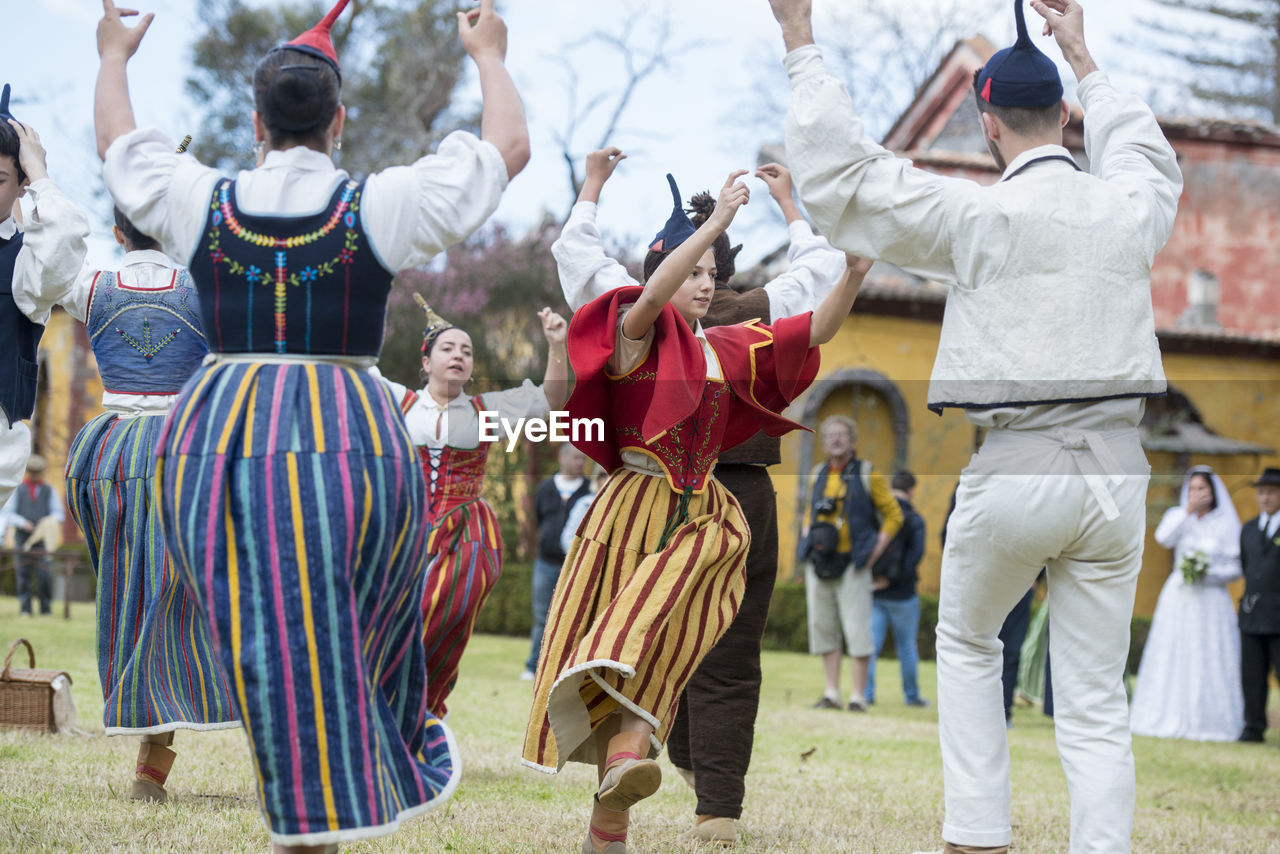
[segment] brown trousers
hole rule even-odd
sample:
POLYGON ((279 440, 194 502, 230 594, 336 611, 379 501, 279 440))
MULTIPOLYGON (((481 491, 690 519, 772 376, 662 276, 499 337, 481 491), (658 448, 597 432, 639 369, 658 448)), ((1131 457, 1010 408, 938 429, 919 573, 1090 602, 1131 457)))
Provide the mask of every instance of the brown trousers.
POLYGON ((772 482, 764 466, 720 464, 714 475, 740 503, 752 537, 746 565, 746 586, 739 612, 727 631, 702 661, 680 697, 677 714, 667 745, 670 757, 675 766, 695 772, 696 814, 739 819, 745 792, 745 777, 751 757, 761 682, 760 658, 762 638, 777 574, 778 541, 776 499, 772 482))

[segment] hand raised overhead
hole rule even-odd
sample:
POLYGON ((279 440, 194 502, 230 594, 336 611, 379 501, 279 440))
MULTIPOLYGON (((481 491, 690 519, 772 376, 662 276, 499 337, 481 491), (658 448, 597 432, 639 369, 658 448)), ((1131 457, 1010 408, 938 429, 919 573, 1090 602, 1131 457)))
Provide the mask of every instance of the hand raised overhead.
POLYGON ((549 344, 553 345, 566 343, 567 335, 567 322, 562 316, 548 307, 545 307, 538 312, 538 316, 542 324, 542 331, 549 344))
POLYGON ((143 15, 136 26, 130 27, 124 23, 123 18, 137 16, 139 12, 133 9, 118 9, 112 0, 103 0, 103 16, 98 25, 97 32, 98 53, 103 60, 109 58, 127 60, 134 55, 154 18, 153 12, 143 15))
POLYGON ((729 175, 719 194, 715 208, 707 221, 722 231, 731 223, 739 208, 748 203, 750 194, 749 188, 739 179, 748 174, 747 170, 737 170, 729 175))
POLYGON ((16 134, 19 144, 18 165, 30 181, 37 181, 48 176, 46 163, 46 153, 41 141, 39 135, 33 127, 21 123, 13 119, 7 121, 16 134))
POLYGON ((458 12, 459 35, 465 50, 476 61, 487 58, 494 58, 504 62, 507 48, 507 25, 494 9, 494 0, 480 0, 480 6, 467 12, 458 12))
POLYGON ((611 146, 589 153, 586 158, 585 167, 585 177, 587 181, 594 181, 602 185, 611 177, 618 164, 628 156, 618 148, 611 146))

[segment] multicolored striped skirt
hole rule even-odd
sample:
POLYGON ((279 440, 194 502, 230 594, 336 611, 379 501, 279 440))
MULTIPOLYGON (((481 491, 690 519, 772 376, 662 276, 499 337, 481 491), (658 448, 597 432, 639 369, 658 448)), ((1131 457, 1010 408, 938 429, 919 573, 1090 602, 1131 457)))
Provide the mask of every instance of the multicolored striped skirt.
POLYGON ((423 600, 423 640, 427 664, 427 704, 432 713, 442 718, 447 714, 446 700, 457 681, 460 660, 473 630, 479 612, 497 580, 502 569, 502 543, 496 515, 488 503, 478 498, 452 509, 433 524, 428 540, 426 577, 423 600))
POLYGON ((83 533, 96 577, 98 667, 104 698, 104 723, 108 735, 160 733, 177 729, 212 730, 239 726, 225 678, 210 642, 207 627, 189 590, 166 553, 159 508, 153 500, 156 445, 165 417, 158 415, 124 418, 105 412, 89 422, 73 440, 66 471, 67 500, 73 517, 83 533))
POLYGON ((171 555, 195 591, 251 746, 258 778, 258 795, 274 842, 289 845, 329 844, 391 833, 402 820, 444 802, 456 784, 459 767, 455 742, 443 723, 428 713, 421 621, 424 485, 413 447, 390 392, 366 372, 332 364, 228 362, 201 369, 189 380, 158 444, 162 514, 171 555))
POLYGON ((534 697, 523 749, 523 763, 551 774, 569 761, 596 763, 594 730, 616 711, 626 708, 654 726, 651 755, 660 751, 672 726, 680 694, 700 661, 727 629, 736 614, 745 585, 745 561, 751 537, 737 501, 714 479, 688 503, 689 521, 673 533, 659 551, 663 531, 682 497, 669 488, 664 478, 622 469, 613 472, 591 505, 568 554, 552 600, 534 687, 534 697))

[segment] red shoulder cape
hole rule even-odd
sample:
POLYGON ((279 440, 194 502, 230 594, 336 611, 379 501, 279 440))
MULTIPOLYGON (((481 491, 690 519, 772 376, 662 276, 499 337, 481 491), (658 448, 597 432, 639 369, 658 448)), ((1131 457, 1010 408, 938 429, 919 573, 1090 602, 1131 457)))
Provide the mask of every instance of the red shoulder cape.
MULTIPOLYGON (((809 347, 809 313, 781 320, 771 326, 756 321, 704 330, 736 397, 721 450, 740 444, 761 430, 774 437, 804 426, 777 415, 814 381, 820 364, 818 349, 809 347)), ((568 354, 577 383, 566 407, 571 418, 605 418, 604 441, 579 441, 577 447, 609 472, 622 465, 616 426, 608 423, 612 417, 612 387, 606 367, 616 342, 618 312, 622 305, 635 302, 644 288, 636 286, 615 289, 580 308, 571 319, 568 335, 568 354)), ((667 304, 655 322, 652 349, 646 361, 653 359, 657 377, 640 426, 643 439, 648 443, 694 412, 701 402, 706 378, 706 361, 700 342, 673 306, 667 304)))

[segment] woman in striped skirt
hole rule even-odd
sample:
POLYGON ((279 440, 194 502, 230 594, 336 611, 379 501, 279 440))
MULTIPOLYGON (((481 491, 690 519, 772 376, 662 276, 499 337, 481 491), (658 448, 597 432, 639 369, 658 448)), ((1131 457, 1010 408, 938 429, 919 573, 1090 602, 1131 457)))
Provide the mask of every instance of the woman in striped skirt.
MULTIPOLYGON (((481 496, 487 457, 495 442, 481 438, 481 414, 494 419, 544 418, 564 404, 567 394, 566 321, 547 307, 538 313, 550 349, 542 387, 527 381, 513 389, 468 396, 463 389, 472 376, 474 365, 471 337, 433 312, 418 298, 428 317, 422 348, 422 368, 428 384, 416 394, 392 383, 393 392, 401 402, 409 434, 417 450, 427 488, 427 565, 422 607, 427 676, 427 707, 442 719, 447 713, 446 700, 458 678, 459 663, 481 608, 502 570, 502 544, 498 520, 491 506, 481 496)), ((499 442, 507 436, 498 428, 499 442)))
POLYGON ((66 472, 68 505, 85 538, 96 577, 98 666, 104 699, 104 724, 108 735, 142 735, 130 797, 163 802, 167 796, 164 785, 176 755, 170 748, 176 729, 212 730, 239 726, 229 692, 195 602, 167 554, 158 506, 152 501, 156 443, 165 419, 185 382, 208 352, 196 309, 194 282, 116 209, 114 235, 127 252, 118 271, 83 271, 65 291, 22 295, 46 313, 55 302, 85 324, 104 386, 103 413, 84 426, 71 445, 66 472))
POLYGON ((766 325, 757 321, 703 330, 699 322, 709 306, 716 279, 712 241, 725 230, 749 195, 737 172, 726 182, 714 211, 700 229, 689 222, 671 176, 675 210, 645 259, 646 285, 616 289, 581 308, 571 321, 568 349, 577 384, 568 406, 570 417, 602 417, 608 427, 600 441, 576 444, 611 473, 578 530, 554 594, 540 656, 523 755, 525 764, 553 774, 569 759, 596 764, 600 778, 583 854, 624 852, 630 806, 656 791, 662 780, 655 756, 670 731, 680 694, 698 663, 734 619, 745 582, 745 563, 750 537, 738 503, 710 475, 718 454, 762 430, 776 436, 799 426, 776 414, 808 386, 818 371, 817 345, 834 337, 858 290, 848 275, 816 311, 766 325))
POLYGON ((527 161, 527 133, 518 96, 503 64, 506 28, 488 0, 459 22, 463 45, 479 66, 484 102, 482 137, 456 132, 441 143, 438 154, 354 182, 329 158, 346 116, 339 99, 340 72, 328 32, 345 0, 309 33, 267 54, 253 78, 260 166, 231 180, 189 159, 179 159, 156 131, 135 130, 124 69, 149 21, 129 29, 108 0, 98 36, 102 58, 95 115, 108 186, 120 207, 173 257, 189 259, 211 358, 187 383, 158 442, 157 478, 167 545, 197 598, 252 748, 260 803, 276 850, 301 850, 390 833, 404 819, 441 803, 457 784, 458 760, 451 734, 427 709, 420 609, 425 489, 397 402, 369 370, 380 350, 387 297, 395 271, 419 265, 481 224, 496 207, 505 184, 527 161))

